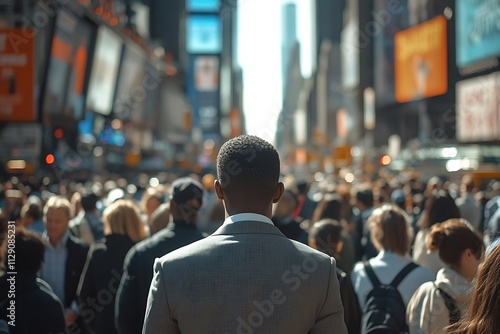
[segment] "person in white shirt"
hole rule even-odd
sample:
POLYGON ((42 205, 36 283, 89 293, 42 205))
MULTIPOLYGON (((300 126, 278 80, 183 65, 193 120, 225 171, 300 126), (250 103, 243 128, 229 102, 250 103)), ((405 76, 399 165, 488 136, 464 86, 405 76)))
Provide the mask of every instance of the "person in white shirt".
MULTIPOLYGON (((368 261, 377 277, 382 284, 389 284, 403 268, 413 261, 409 255, 410 245, 412 238, 412 230, 407 216, 400 208, 393 205, 385 204, 374 210, 368 221, 372 242, 379 251, 378 255, 368 261)), ((435 280, 435 274, 427 268, 423 267, 417 267, 408 274, 401 282, 397 288, 406 306, 413 294, 422 283, 435 280)), ((360 308, 363 309, 368 294, 374 288, 366 272, 364 263, 360 262, 355 265, 351 275, 351 279, 358 298, 360 308)))

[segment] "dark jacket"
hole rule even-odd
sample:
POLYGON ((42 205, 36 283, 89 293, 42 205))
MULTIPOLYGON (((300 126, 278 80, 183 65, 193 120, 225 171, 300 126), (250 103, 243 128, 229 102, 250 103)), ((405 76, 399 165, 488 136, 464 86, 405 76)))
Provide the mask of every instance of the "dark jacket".
POLYGON ((337 277, 339 281, 339 286, 341 298, 344 309, 344 320, 349 334, 359 334, 361 325, 361 311, 359 305, 357 296, 354 289, 349 275, 337 267, 337 277))
POLYGON ((175 222, 170 224, 164 229, 155 234, 151 237, 138 243, 128 252, 124 262, 124 271, 116 300, 115 319, 118 331, 121 334, 129 333, 140 334, 142 331, 149 289, 153 276, 153 265, 155 260, 172 251, 192 243, 203 238, 203 235, 198 231, 194 225, 189 225, 184 222, 175 222))
POLYGON ((117 333, 114 322, 115 301, 118 288, 122 275, 124 258, 134 243, 128 236, 122 235, 112 234, 92 246, 88 254, 86 263, 82 274, 78 291, 80 311, 83 319, 91 330, 95 333, 103 333, 110 334, 117 333), (91 301, 94 299, 95 303, 91 301))
MULTIPOLYGON (((68 251, 68 255, 65 267, 65 300, 63 303, 64 308, 71 308, 71 305, 74 301, 78 303, 77 296, 77 290, 82 272, 85 264, 88 251, 89 248, 78 239, 70 235, 68 238, 66 245, 68 251)), ((77 321, 68 328, 69 331, 75 333, 88 333, 85 329, 85 325, 82 318, 78 317, 77 321)))
POLYGON ((10 333, 23 333, 30 334, 35 333, 39 334, 50 333, 54 334, 65 333, 65 325, 63 309, 61 302, 57 296, 53 293, 48 284, 40 279, 37 279, 35 275, 31 275, 18 273, 15 277, 15 296, 9 299, 10 282, 6 281, 12 276, 4 273, 0 277, 0 318, 9 322, 12 320, 6 316, 12 311, 6 309, 10 306, 11 301, 15 301, 15 326, 10 326, 10 333))
POLYGON ((277 228, 288 238, 302 243, 308 245, 308 234, 305 230, 300 227, 300 223, 298 220, 290 218, 284 224, 283 220, 273 217, 272 221, 277 228))
POLYGON ((65 295, 64 308, 70 308, 73 301, 77 301, 77 298, 76 294, 80 279, 86 260, 89 248, 76 238, 70 235, 68 238, 66 245, 68 252, 67 260, 65 266, 65 295))

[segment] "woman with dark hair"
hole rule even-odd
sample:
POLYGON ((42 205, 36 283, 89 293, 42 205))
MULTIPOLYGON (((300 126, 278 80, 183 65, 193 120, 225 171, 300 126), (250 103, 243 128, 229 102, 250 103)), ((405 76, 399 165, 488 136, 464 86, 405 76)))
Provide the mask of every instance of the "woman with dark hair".
POLYGON ((407 314, 410 333, 423 333, 427 334, 442 333, 445 327, 457 321, 468 312, 470 304, 470 292, 473 287, 472 283, 475 278, 484 250, 484 244, 480 238, 464 220, 452 219, 442 223, 434 224, 431 228, 430 233, 427 238, 427 248, 433 252, 437 252, 445 267, 438 271, 436 281, 423 284, 412 297, 407 308, 407 314))
MULTIPOLYGON (((330 193, 324 195, 323 199, 318 204, 313 215, 313 223, 318 222, 323 219, 331 219, 336 221, 345 226, 347 224, 343 218, 345 209, 342 196, 336 193, 330 193)), ((343 246, 337 255, 336 259, 338 264, 348 275, 352 270, 355 260, 355 247, 353 239, 350 233, 343 228, 340 236, 343 246)))
MULTIPOLYGON (((324 219, 315 223, 312 227, 309 233, 309 246, 322 252, 336 259, 337 260, 343 247, 343 243, 341 239, 341 234, 343 229, 341 225, 338 221, 330 219, 324 219)), ((348 329, 348 333, 355 334, 359 333, 361 321, 361 313, 355 292, 351 282, 349 274, 346 273, 340 265, 337 265, 337 278, 339 282, 341 298, 344 309, 344 320, 348 329)))
POLYGON ((10 333, 37 333, 42 334, 47 333, 65 333, 66 329, 62 303, 46 282, 36 277, 44 259, 45 244, 42 238, 36 233, 18 226, 15 235, 15 239, 10 239, 11 233, 5 233, 9 236, 8 240, 4 240, 2 251, 2 262, 6 270, 0 274, 0 319, 10 323, 10 333), (15 275, 8 274, 14 270, 9 266, 8 249, 13 249, 6 245, 15 244, 15 275), (11 313, 12 301, 15 312, 15 318, 9 317, 11 313))
POLYGON ((430 233, 430 229, 434 224, 441 223, 449 219, 460 218, 460 212, 453 199, 446 190, 435 190, 429 197, 426 202, 425 209, 420 224, 420 230, 416 236, 413 248, 413 259, 415 263, 428 268, 437 273, 445 265, 441 260, 436 253, 429 253, 426 244, 426 238, 430 233))
POLYGON ((499 282, 500 272, 500 243, 491 250, 482 266, 477 278, 477 284, 472 297, 471 307, 467 316, 463 321, 449 327, 448 334, 479 334, 500 333, 500 322, 498 318, 500 314, 500 286, 499 282))

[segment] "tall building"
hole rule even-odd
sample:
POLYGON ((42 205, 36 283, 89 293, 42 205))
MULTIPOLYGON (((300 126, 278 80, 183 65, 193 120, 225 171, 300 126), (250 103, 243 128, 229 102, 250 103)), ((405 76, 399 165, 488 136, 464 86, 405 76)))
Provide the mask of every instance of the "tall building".
POLYGON ((296 5, 292 3, 288 3, 283 6, 282 11, 282 52, 281 56, 282 60, 282 72, 283 92, 283 96, 286 91, 286 86, 288 71, 289 67, 290 67, 295 45, 297 42, 297 26, 296 9, 296 5))

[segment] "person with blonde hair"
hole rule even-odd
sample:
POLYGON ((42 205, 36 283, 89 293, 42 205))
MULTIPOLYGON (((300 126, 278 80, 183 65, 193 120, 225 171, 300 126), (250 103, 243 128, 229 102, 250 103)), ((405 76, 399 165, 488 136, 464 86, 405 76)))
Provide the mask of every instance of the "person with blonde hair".
POLYGON ((145 233, 138 209, 130 200, 118 200, 106 208, 103 215, 105 238, 93 245, 89 251, 78 289, 79 303, 85 321, 94 333, 117 333, 114 323, 114 315, 116 294, 123 271, 123 264, 126 254, 133 245, 145 238, 145 233), (104 290, 110 298, 99 298, 104 290))
POLYGON ((415 264, 409 254, 411 240, 413 232, 406 213, 396 205, 385 204, 373 211, 367 222, 369 226, 372 243, 379 252, 377 256, 372 258, 367 261, 356 264, 351 275, 351 279, 359 301, 360 307, 363 311, 362 324, 363 329, 371 324, 380 325, 386 325, 395 330, 392 324, 397 324, 397 330, 407 330, 405 320, 405 309, 411 297, 421 284, 434 280, 435 274, 429 269, 415 264), (398 307, 383 309, 389 302, 379 303, 375 311, 384 316, 378 317, 373 311, 371 303, 376 301, 382 286, 391 288, 391 297, 397 294, 398 307), (386 323, 378 323, 384 319, 391 319, 386 323), (372 320, 372 312, 376 319, 372 320))
POLYGON ((411 333, 423 333, 427 334, 446 333, 445 327, 456 322, 470 310, 470 293, 473 288, 473 284, 484 250, 484 244, 480 237, 476 234, 471 226, 461 219, 452 219, 433 225, 426 240, 428 251, 437 252, 445 267, 438 271, 435 282, 428 282, 419 287, 409 302, 407 309, 407 317, 411 333))

